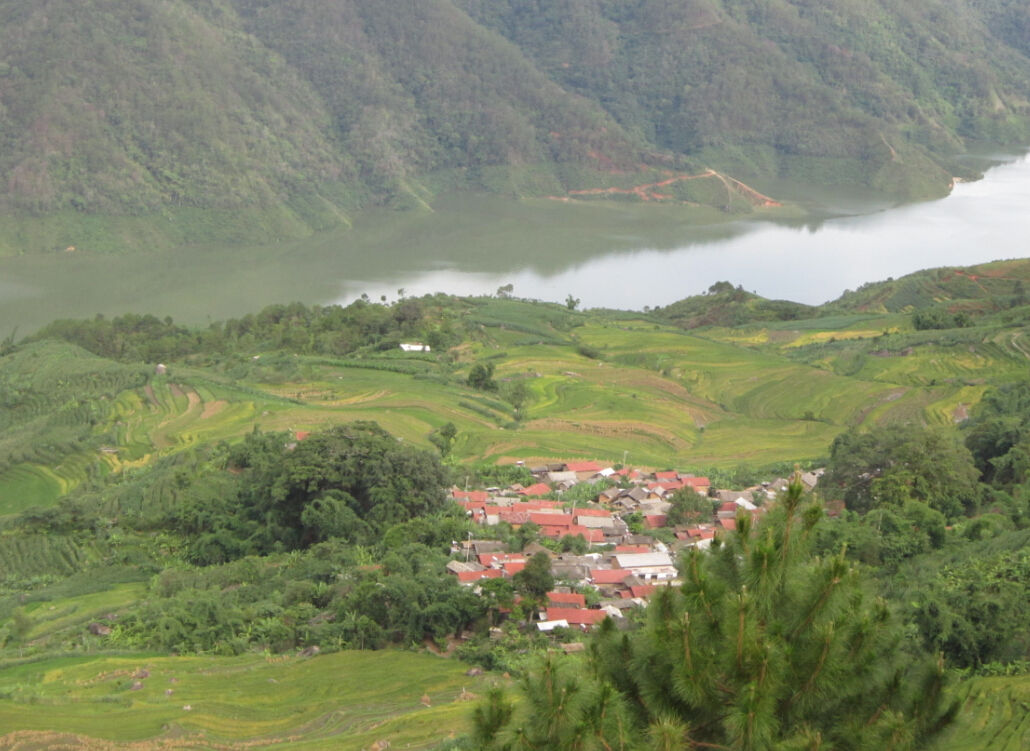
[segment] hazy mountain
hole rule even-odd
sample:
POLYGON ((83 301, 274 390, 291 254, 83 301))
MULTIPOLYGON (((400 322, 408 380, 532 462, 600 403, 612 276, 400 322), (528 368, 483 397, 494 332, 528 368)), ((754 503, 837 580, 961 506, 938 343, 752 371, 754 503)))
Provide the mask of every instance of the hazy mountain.
POLYGON ((0 0, 0 205, 10 216, 61 216, 60 226, 81 226, 82 216, 161 217, 186 240, 209 229, 183 230, 201 208, 222 218, 295 233, 345 220, 349 210, 374 202, 419 203, 445 187, 483 189, 519 195, 561 194, 570 189, 623 185, 655 168, 690 170, 714 167, 738 176, 792 176, 814 181, 862 183, 902 197, 941 194, 956 168, 949 160, 973 139, 1026 140, 1030 93, 1030 11, 1021 3, 999 0, 959 3, 948 0, 423 0, 0 0))

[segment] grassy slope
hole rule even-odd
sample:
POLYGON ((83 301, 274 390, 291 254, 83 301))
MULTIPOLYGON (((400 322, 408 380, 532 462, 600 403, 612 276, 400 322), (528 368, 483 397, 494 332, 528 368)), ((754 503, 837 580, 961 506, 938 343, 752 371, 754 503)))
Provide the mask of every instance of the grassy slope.
MULTIPOLYGON (((184 447, 239 436, 259 423, 265 429, 308 429, 352 419, 374 419, 406 440, 425 445, 427 432, 449 420, 458 425, 457 457, 591 456, 654 465, 760 462, 818 456, 844 426, 911 419, 950 425, 957 404, 973 405, 988 384, 1024 377, 1030 343, 1020 323, 1003 325, 989 315, 978 328, 912 333, 906 314, 850 312, 801 321, 772 322, 688 332, 635 315, 608 311, 556 316, 556 306, 489 299, 475 307, 470 334, 451 366, 430 357, 386 353, 365 359, 297 358, 296 380, 271 383, 274 366, 255 364, 238 383, 217 372, 173 364, 170 375, 123 382, 139 373, 63 345, 42 342, 0 359, 0 375, 27 395, 15 413, 30 427, 69 413, 67 401, 42 398, 60 382, 87 384, 103 411, 95 413, 94 436, 119 448, 115 455, 80 449, 35 466, 40 478, 64 470, 72 485, 93 471, 134 471, 184 447), (521 428, 508 430, 509 407, 495 395, 472 391, 462 382, 470 364, 490 358, 500 382, 524 377, 534 397, 521 428), (869 350, 893 349, 912 346, 905 356, 871 357, 869 350)), ((257 748, 288 744, 300 748, 367 748, 378 739, 399 747, 424 748, 468 728, 468 705, 456 700, 464 687, 481 694, 482 684, 463 675, 464 666, 424 655, 389 652, 328 654, 314 659, 246 657, 75 656, 4 666, 0 673, 0 733, 0 747, 139 748, 257 748), (151 673, 134 692, 132 674, 142 667, 151 673)), ((33 590, 27 600, 0 600, 0 618, 19 611, 28 625, 27 640, 37 648, 78 633, 85 651, 98 646, 83 629, 91 621, 131 606, 144 590, 139 572, 92 568, 104 579, 33 590)), ((1012 751, 1027 744, 1027 678, 984 678, 961 683, 962 715, 936 748, 1012 751)), ((71 576, 88 564, 109 562, 110 547, 101 542, 53 535, 16 536, 0 534, 0 570, 18 570, 24 579, 44 574, 71 576)), ((23 462, 2 475, 0 514, 56 499, 54 487, 36 492, 23 462)))
POLYGON ((933 751, 1022 751, 1030 746, 1030 676, 1006 678, 977 678, 962 682, 956 692, 962 703, 959 714, 954 724, 933 747, 933 751))
POLYGON ((469 704, 461 698, 463 691, 479 693, 487 679, 466 677, 464 664, 424 654, 389 652, 344 652, 310 658, 246 656, 237 658, 132 656, 128 657, 68 657, 6 666, 0 673, 0 726, 7 734, 0 737, 0 748, 49 747, 61 742, 63 748, 266 748, 285 745, 303 749, 363 749, 380 740, 389 740, 394 748, 427 748, 468 729, 469 704), (150 671, 140 690, 130 690, 139 670, 150 671), (430 707, 421 702, 428 695, 430 707))
POLYGON ((237 437, 259 425, 264 430, 309 430, 357 419, 373 419, 405 440, 428 448, 428 433, 450 421, 458 428, 454 458, 498 460, 587 457, 619 462, 628 451, 630 462, 646 466, 706 467, 804 460, 824 456, 832 439, 847 427, 913 420, 947 426, 978 400, 989 386, 1024 376, 1030 339, 1019 316, 1008 324, 987 316, 979 327, 915 333, 908 316, 893 313, 845 312, 819 318, 685 331, 638 315, 613 312, 557 313, 557 306, 496 299, 478 301, 467 320, 470 332, 452 364, 436 358, 389 352, 348 359, 294 356, 286 383, 272 362, 248 360, 247 373, 236 381, 217 371, 173 364, 170 376, 142 376, 142 368, 117 365, 64 345, 37 343, 0 360, 0 374, 21 389, 14 426, 20 441, 6 440, 10 462, 0 474, 0 515, 51 503, 94 473, 144 467, 159 456, 193 446, 237 437), (468 369, 476 360, 493 362, 503 391, 506 382, 523 381, 532 395, 521 423, 513 423, 511 407, 498 394, 475 391, 464 383, 468 369), (92 387, 78 405, 53 398, 56 379, 92 387), (57 429, 74 433, 75 441, 55 445, 47 438, 57 429))
MULTIPOLYGON (((393 747, 425 748, 468 729, 470 705, 461 699, 463 692, 481 693, 485 685, 497 678, 467 678, 464 664, 427 655, 390 651, 382 652, 344 652, 307 659, 292 657, 161 657, 152 655, 59 657, 6 665, 0 674, 0 749, 52 746, 59 743, 65 748, 167 748, 266 748, 287 744, 292 748, 367 749, 374 741, 389 740, 393 747), (139 670, 149 671, 139 691, 130 690, 139 670), (422 697, 428 695, 431 706, 423 706, 422 697)), ((1030 678, 971 678, 955 687, 962 706, 955 722, 933 747, 933 751, 1022 751, 1030 741, 1030 678)))

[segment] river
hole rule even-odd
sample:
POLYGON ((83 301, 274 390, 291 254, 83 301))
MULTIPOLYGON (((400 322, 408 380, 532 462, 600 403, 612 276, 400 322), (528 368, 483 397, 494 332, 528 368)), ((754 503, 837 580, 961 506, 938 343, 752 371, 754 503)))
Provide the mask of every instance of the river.
POLYGON ((948 197, 940 200, 837 217, 799 226, 761 221, 744 221, 718 228, 706 227, 695 230, 680 246, 670 249, 647 248, 606 253, 549 274, 530 267, 507 273, 487 273, 448 268, 408 275, 398 274, 385 283, 371 279, 346 283, 342 302, 364 292, 376 297, 381 294, 393 295, 398 286, 415 295, 441 290, 461 294, 490 294, 503 284, 512 283, 515 295, 559 302, 570 295, 580 299, 584 307, 610 307, 636 310, 666 304, 704 291, 716 281, 726 280, 766 297, 818 305, 833 299, 848 289, 927 268, 1030 256, 1030 154, 990 168, 981 181, 958 183, 948 197), (712 231, 727 233, 725 237, 711 238, 712 231))
POLYGON ((998 259, 1030 256, 1030 157, 1020 156, 987 170, 984 180, 960 184, 943 200, 888 208, 862 196, 825 193, 807 198, 805 221, 743 220, 700 225, 690 211, 664 206, 610 202, 564 203, 542 200, 517 202, 494 196, 453 196, 439 201, 433 213, 368 212, 359 217, 353 228, 292 242, 255 247, 193 247, 129 255, 58 253, 0 259, 0 336, 29 333, 54 318, 147 312, 194 324, 245 314, 275 302, 344 303, 365 293, 374 299, 439 292, 458 294, 492 294, 502 285, 513 284, 515 296, 561 302, 570 294, 585 306, 636 309, 665 305, 725 280, 765 296, 815 304, 832 299, 848 288, 929 267, 972 264, 998 259))

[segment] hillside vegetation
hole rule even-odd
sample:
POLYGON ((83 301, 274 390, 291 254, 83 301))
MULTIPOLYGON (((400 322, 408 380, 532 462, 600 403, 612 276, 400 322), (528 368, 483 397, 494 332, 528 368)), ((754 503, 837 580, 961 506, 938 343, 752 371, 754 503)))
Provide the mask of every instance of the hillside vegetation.
POLYGON ((11 221, 0 235, 0 252, 179 244, 207 240, 242 242, 297 236, 347 222, 357 208, 375 203, 424 208, 439 191, 457 188, 523 195, 673 201, 745 211, 768 200, 726 177, 783 176, 821 183, 860 183, 903 198, 942 195, 960 169, 950 158, 978 139, 1026 142, 1030 92, 1027 10, 1002 0, 958 5, 940 0, 911 2, 696 0, 576 0, 560 3, 481 2, 477 0, 350 0, 270 2, 263 0, 86 0, 74 3, 3 0, 0 13, 0 204, 11 221))
MULTIPOLYGON (((434 296, 311 308, 295 303, 196 328, 146 315, 56 321, 27 339, 0 345, 0 747, 138 748, 385 747, 456 749, 503 745, 522 732, 528 747, 563 748, 590 733, 635 751, 678 736, 727 745, 742 734, 755 739, 819 734, 858 748, 901 731, 908 740, 929 739, 958 711, 941 742, 1002 751, 1025 742, 1025 673, 1030 650, 1030 381, 1030 308, 1020 290, 1030 275, 1030 261, 1010 261, 963 269, 933 270, 865 287, 821 308, 764 300, 721 282, 704 295, 646 314, 511 299, 434 296), (460 541, 483 536, 516 552, 535 542, 559 553, 587 549, 586 539, 547 540, 533 524, 480 526, 446 496, 452 486, 478 488, 535 482, 526 464, 576 459, 705 473, 721 489, 786 475, 797 462, 826 467, 812 496, 794 482, 757 521, 741 513, 712 550, 680 559, 682 587, 628 619, 629 632, 605 626, 583 654, 554 662, 548 677, 535 659, 557 643, 526 621, 557 581, 540 552, 514 577, 466 587, 446 567, 469 563, 460 541), (535 721, 548 685, 584 691, 560 722, 535 721), (495 690, 519 684, 530 692, 512 706, 495 690), (676 683, 674 674, 693 670, 721 678, 676 683), (849 667, 849 652, 866 655, 864 674, 849 667), (744 721, 759 683, 761 714, 744 721), (543 582, 523 573, 542 561, 543 582), (447 652, 452 660, 399 650, 447 652), (464 659, 490 673, 479 679, 464 659)), ((721 502, 673 493, 668 518, 697 519, 721 502)), ((583 482, 555 499, 590 508, 600 488, 583 482)), ((648 530, 672 546, 679 527, 648 530)))
POLYGON ((431 447, 437 430, 450 423, 456 430, 448 452, 454 460, 529 460, 549 457, 623 459, 650 466, 728 467, 818 460, 844 429, 914 422, 946 427, 962 421, 989 387, 1021 380, 1030 356, 1030 309, 1018 291, 1030 276, 1028 262, 1004 262, 967 269, 936 270, 866 287, 822 308, 764 300, 727 285, 648 314, 613 311, 579 311, 564 306, 500 298, 409 297, 389 306, 359 301, 347 307, 278 306, 199 330, 149 316, 55 322, 0 358, 4 437, 0 444, 0 514, 54 501, 70 489, 112 471, 147 465, 159 457, 261 429, 312 430, 346 421, 371 419, 416 446, 431 447), (468 381, 473 368, 491 366, 495 389, 477 388, 468 381), (430 353, 403 353, 401 341, 428 341, 430 353), (169 365, 167 374, 153 372, 158 362, 169 365))

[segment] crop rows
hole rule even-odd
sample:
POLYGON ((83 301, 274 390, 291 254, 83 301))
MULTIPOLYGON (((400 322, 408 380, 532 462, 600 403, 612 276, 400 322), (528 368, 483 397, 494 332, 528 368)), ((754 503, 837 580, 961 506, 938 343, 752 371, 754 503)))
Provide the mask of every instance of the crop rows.
POLYGON ((66 576, 77 572, 88 560, 88 551, 69 537, 39 534, 35 535, 18 534, 0 536, 0 581, 6 581, 16 573, 19 578, 29 578, 48 574, 66 576))

